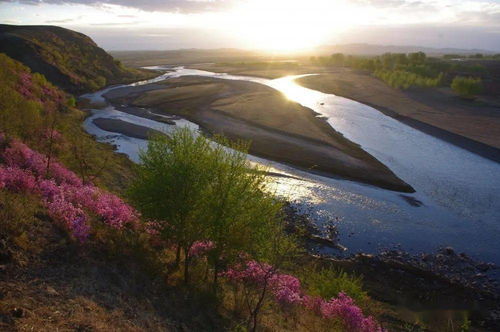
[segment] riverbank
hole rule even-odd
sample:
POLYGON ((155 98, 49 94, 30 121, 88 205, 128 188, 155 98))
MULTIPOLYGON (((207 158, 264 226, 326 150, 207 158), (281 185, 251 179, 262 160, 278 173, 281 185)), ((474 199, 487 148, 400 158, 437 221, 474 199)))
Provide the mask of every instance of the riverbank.
POLYGON ((320 229, 307 213, 301 213, 291 205, 287 204, 284 209, 287 225, 287 231, 296 234, 300 234, 308 254, 304 258, 304 266, 312 260, 318 265, 326 269, 340 269, 363 279, 364 288, 372 298, 384 303, 392 310, 392 314, 386 316, 387 321, 397 322, 393 319, 398 316, 399 322, 415 322, 414 329, 425 327, 429 331, 449 331, 451 321, 460 324, 467 321, 472 322, 475 331, 490 331, 500 329, 500 288, 495 278, 498 274, 498 267, 493 264, 474 260, 466 254, 457 252, 452 247, 441 247, 434 252, 411 254, 399 247, 387 248, 376 254, 359 253, 347 256, 343 255, 343 248, 338 242, 338 230, 332 225, 320 229))
POLYGON ((357 253, 346 257, 342 254, 343 248, 338 242, 339 233, 335 226, 330 225, 324 229, 318 227, 309 214, 300 213, 293 205, 287 204, 284 210, 286 217, 288 231, 295 234, 300 234, 308 253, 303 264, 312 260, 325 269, 341 269, 353 275, 362 276, 364 288, 371 297, 384 303, 394 311, 393 317, 385 317, 390 320, 397 316, 402 321, 419 323, 412 327, 424 326, 430 331, 449 331, 450 320, 459 323, 469 320, 473 322, 474 331, 491 331, 500 328, 499 302, 500 296, 500 288, 495 278, 498 274, 498 267, 493 264, 474 260, 466 254, 457 252, 452 247, 442 247, 434 252, 411 254, 398 247, 383 250, 376 254, 357 253))
POLYGON ((339 176, 397 191, 412 192, 412 188, 394 175, 388 168, 363 150, 360 146, 346 139, 313 111, 289 100, 281 93, 264 85, 251 82, 217 79, 218 78, 186 76, 167 80, 150 86, 128 87, 111 90, 103 96, 117 106, 122 105, 121 111, 129 111, 124 105, 143 108, 151 108, 163 114, 173 114, 181 116, 199 125, 210 134, 222 134, 232 139, 251 141, 250 152, 255 155, 276 161, 285 163, 314 172, 330 176, 339 176))
POLYGON ((397 90, 388 86, 380 80, 358 71, 344 68, 337 68, 328 73, 300 78, 296 82, 305 87, 326 93, 333 94, 354 100, 373 107, 386 114, 414 128, 494 161, 500 162, 500 107, 485 101, 464 101, 455 96, 446 89, 417 89, 406 91, 397 90))

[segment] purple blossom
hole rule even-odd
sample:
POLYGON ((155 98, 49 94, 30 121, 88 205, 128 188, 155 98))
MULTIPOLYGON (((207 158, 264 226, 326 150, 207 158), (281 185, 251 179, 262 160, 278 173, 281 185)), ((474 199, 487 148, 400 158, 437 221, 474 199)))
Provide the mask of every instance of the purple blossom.
POLYGON ((198 241, 193 244, 189 251, 189 256, 194 257, 204 255, 215 247, 215 243, 211 241, 198 241))
POLYGON ((264 287, 266 284, 275 299, 278 303, 290 305, 291 304, 300 305, 310 310, 315 312, 326 319, 341 319, 349 332, 382 332, 383 330, 371 316, 365 317, 361 309, 355 304, 353 299, 343 293, 339 293, 338 297, 327 300, 320 297, 312 297, 304 294, 301 288, 300 280, 294 276, 280 273, 270 265, 253 261, 247 261, 244 266, 237 266, 226 271, 221 274, 232 281, 241 282, 258 287, 264 287))
POLYGON ((33 192, 37 185, 36 180, 32 173, 26 170, 21 169, 16 167, 9 167, 5 168, 0 166, 0 188, 5 188, 12 191, 19 192, 33 192))
POLYGON ((84 184, 80 178, 74 173, 55 161, 51 162, 47 173, 47 157, 33 150, 19 141, 12 141, 9 146, 0 154, 8 167, 0 166, 0 189, 5 188, 9 190, 28 192, 41 195, 43 201, 48 210, 50 216, 56 221, 68 229, 75 238, 82 242, 89 236, 90 230, 88 223, 88 213, 98 216, 108 226, 119 229, 128 224, 134 225, 137 223, 139 214, 130 206, 118 197, 90 184, 84 184))

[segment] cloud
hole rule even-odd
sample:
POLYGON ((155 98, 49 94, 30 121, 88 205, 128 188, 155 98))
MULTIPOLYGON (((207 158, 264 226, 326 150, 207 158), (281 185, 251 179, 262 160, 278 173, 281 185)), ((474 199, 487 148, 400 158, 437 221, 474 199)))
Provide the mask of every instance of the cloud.
POLYGON ((4 20, 3 23, 8 24, 20 24, 21 22, 21 21, 13 19, 7 19, 9 20, 4 20))
POLYGON ((73 19, 63 19, 59 20, 48 20, 44 22, 50 24, 54 24, 67 23, 72 22, 75 20, 73 19))
POLYGON ((96 23, 92 23, 89 25, 94 26, 121 26, 136 25, 144 23, 143 21, 135 21, 131 22, 112 22, 96 23))
POLYGON ((458 15, 458 19, 460 22, 472 24, 478 24, 494 26, 500 26, 500 11, 493 12, 475 11, 469 12, 463 12, 458 15))
POLYGON ((215 11, 227 9, 236 3, 243 0, 146 0, 142 1, 130 0, 0 0, 0 2, 17 2, 29 5, 52 4, 72 4, 95 5, 116 5, 138 9, 146 11, 156 11, 175 12, 194 13, 210 11, 215 11))

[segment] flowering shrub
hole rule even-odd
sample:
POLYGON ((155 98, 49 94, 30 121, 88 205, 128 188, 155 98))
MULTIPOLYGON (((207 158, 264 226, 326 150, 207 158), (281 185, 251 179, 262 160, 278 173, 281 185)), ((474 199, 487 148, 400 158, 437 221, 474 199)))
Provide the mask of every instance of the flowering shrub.
POLYGON ((160 235, 161 231, 161 227, 160 223, 152 221, 151 221, 143 223, 143 227, 144 231, 148 234, 155 237, 160 235))
POLYGON ((18 167, 32 171, 34 175, 43 177, 46 176, 54 179, 59 184, 66 183, 77 186, 81 186, 83 181, 74 173, 57 162, 53 161, 49 162, 47 157, 37 152, 30 149, 29 147, 22 143, 14 140, 7 149, 3 152, 2 156, 6 164, 13 167, 18 167))
POLYGON ((8 167, 6 168, 0 167, 0 188, 5 188, 12 191, 23 192, 32 192, 36 187, 36 180, 34 176, 28 171, 14 167, 8 167))
POLYGON ((36 99, 32 91, 33 85, 32 79, 32 75, 27 72, 23 72, 19 74, 19 79, 18 92, 25 97, 29 99, 36 99))
POLYGON ((333 298, 327 301, 319 297, 314 297, 304 296, 303 301, 304 306, 320 315, 324 318, 328 319, 337 317, 342 319, 342 320, 349 331, 371 332, 374 331, 383 331, 378 325, 377 323, 371 316, 367 317, 364 316, 361 309, 355 304, 353 299, 341 292, 337 298, 333 298))
POLYGON ((90 229, 86 222, 87 217, 84 211, 65 199, 64 195, 57 195, 51 200, 46 199, 45 202, 50 216, 55 220, 65 222, 65 226, 69 229, 73 236, 82 242, 85 241, 89 234, 90 229))
POLYGON ((189 256, 191 257, 195 257, 203 255, 214 248, 215 247, 215 243, 211 241, 198 241, 193 244, 189 251, 189 256))
POLYGON ((117 228, 122 228, 126 224, 135 222, 137 219, 137 212, 132 207, 125 203, 118 197, 112 194, 102 191, 95 187, 96 191, 96 200, 91 202, 87 207, 102 218, 104 222, 110 226, 117 228))
POLYGON ((48 102, 63 103, 65 98, 64 97, 64 96, 60 90, 52 86, 49 86, 45 85, 43 86, 42 87, 42 102, 48 102))
POLYGON ((287 304, 302 303, 301 285, 299 279, 293 276, 279 273, 271 266, 267 264, 249 260, 244 268, 230 269, 222 273, 222 275, 233 281, 237 281, 258 286, 262 286, 267 283, 267 286, 271 291, 275 299, 282 304, 287 304))
POLYGON ((380 332, 384 331, 371 316, 365 317, 361 309, 355 305, 354 300, 343 293, 339 293, 338 297, 327 300, 320 297, 311 297, 303 293, 299 279, 291 275, 280 273, 270 265, 253 261, 247 261, 244 267, 239 266, 229 269, 221 274, 232 281, 241 282, 258 287, 268 287, 276 301, 282 304, 292 304, 301 305, 327 319, 334 318, 340 318, 343 322, 350 332, 380 332))
POLYGON ((42 139, 49 140, 57 141, 61 141, 62 140, 62 136, 60 132, 54 129, 44 129, 42 133, 42 139))
POLYGON ((43 104, 50 109, 51 109, 65 102, 65 96, 63 92, 50 84, 39 74, 32 74, 28 72, 20 72, 19 75, 17 87, 17 91, 27 99, 36 101, 43 104))
POLYGON ((97 216, 101 221, 114 228, 120 229, 126 225, 136 223, 138 215, 134 209, 116 196, 90 184, 86 184, 74 173, 55 161, 48 162, 48 158, 44 155, 32 150, 24 144, 18 141, 13 141, 0 155, 8 167, 0 166, 0 189, 5 188, 12 191, 23 192, 28 192, 41 195, 50 216, 56 221, 65 226, 76 239, 83 242, 89 236, 90 228, 87 222, 89 218, 88 212, 97 216))

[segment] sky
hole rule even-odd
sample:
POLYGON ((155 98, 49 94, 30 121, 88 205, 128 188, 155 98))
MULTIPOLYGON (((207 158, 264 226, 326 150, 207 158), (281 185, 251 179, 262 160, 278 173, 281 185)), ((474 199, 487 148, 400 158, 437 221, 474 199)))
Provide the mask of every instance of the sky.
POLYGON ((359 43, 387 45, 409 45, 442 48, 484 49, 500 52, 500 0, 147 0, 143 1, 129 0, 90 1, 82 0, 0 0, 0 22, 6 24, 33 25, 56 25, 82 32, 90 36, 102 47, 108 50, 127 50, 140 49, 156 50, 190 48, 239 48, 278 51, 292 51, 312 48, 321 45, 359 43))

